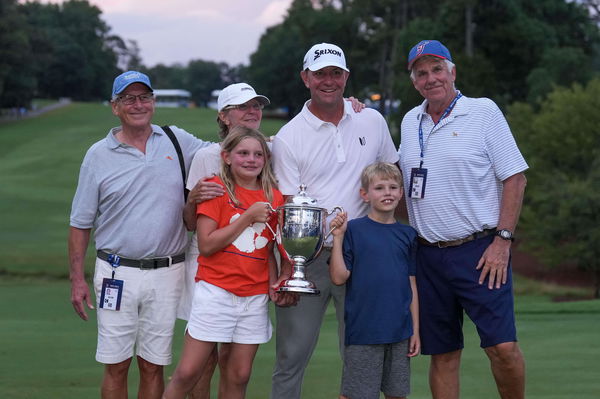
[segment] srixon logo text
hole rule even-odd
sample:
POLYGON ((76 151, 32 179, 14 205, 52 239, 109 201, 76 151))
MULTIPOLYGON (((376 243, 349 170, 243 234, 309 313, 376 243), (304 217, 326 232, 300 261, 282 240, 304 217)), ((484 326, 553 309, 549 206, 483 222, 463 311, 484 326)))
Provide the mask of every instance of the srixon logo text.
POLYGON ((322 55, 327 54, 331 54, 341 57, 341 52, 334 49, 325 49, 321 50, 315 50, 314 61, 322 55))

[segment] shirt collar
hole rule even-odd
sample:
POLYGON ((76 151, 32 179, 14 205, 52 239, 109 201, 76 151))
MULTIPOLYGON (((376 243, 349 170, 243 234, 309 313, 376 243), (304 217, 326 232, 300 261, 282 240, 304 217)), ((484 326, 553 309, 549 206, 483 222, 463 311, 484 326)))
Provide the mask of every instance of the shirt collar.
MULTIPOLYGON (((313 130, 319 130, 323 126, 330 123, 321 120, 312 113, 308 107, 311 100, 307 100, 305 103, 301 112, 303 115, 306 121, 313 130)), ((338 125, 342 123, 347 118, 351 119, 353 114, 355 113, 352 107, 350 102, 344 99, 344 108, 342 117, 338 125)))
MULTIPOLYGON (((456 103, 452 111, 448 117, 455 117, 461 115, 468 114, 468 108, 467 97, 463 94, 456 103)), ((420 104, 417 116, 417 120, 419 120, 426 115, 428 115, 426 111, 428 102, 426 99, 420 104)), ((457 94, 461 92, 458 89, 457 94)))
MULTIPOLYGON (((115 136, 122 128, 121 126, 117 126, 112 128, 109 132, 106 139, 108 145, 110 149, 115 149, 119 147, 125 145, 117 140, 115 136)), ((153 134, 163 135, 165 134, 161 127, 157 125, 151 124, 153 134)))

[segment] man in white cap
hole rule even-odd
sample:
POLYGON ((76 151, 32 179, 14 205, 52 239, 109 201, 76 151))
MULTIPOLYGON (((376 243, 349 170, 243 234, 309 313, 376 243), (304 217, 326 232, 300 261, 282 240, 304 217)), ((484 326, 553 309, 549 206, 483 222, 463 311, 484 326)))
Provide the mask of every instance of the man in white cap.
MULTIPOLYGON (((113 114, 120 119, 121 125, 110 130, 107 137, 96 143, 87 151, 81 167, 78 185, 73 201, 70 219, 69 250, 71 289, 71 301, 76 312, 83 320, 89 319, 85 308, 94 309, 84 270, 85 254, 93 228, 97 254, 93 284, 96 296, 98 331, 96 360, 106 365, 101 390, 102 398, 127 398, 127 377, 135 347, 140 375, 138 398, 160 398, 164 389, 163 367, 172 361, 171 347, 177 307, 183 282, 185 251, 187 236, 182 216, 184 202, 182 173, 176 148, 162 128, 151 123, 156 106, 149 77, 137 71, 127 71, 114 79, 111 104, 113 114)), ((187 169, 196 151, 209 144, 200 140, 181 129, 171 126, 179 145, 187 169)))
MULTIPOLYGON (((357 114, 342 97, 349 74, 344 53, 337 45, 325 43, 315 45, 306 53, 300 75, 311 96, 299 114, 281 128, 273 142, 273 163, 282 193, 288 196, 298 194, 300 184, 306 184, 308 195, 317 200, 319 206, 327 209, 342 206, 350 219, 365 216, 368 208, 359 195, 360 175, 365 166, 378 161, 397 163, 398 157, 385 120, 377 111, 368 108, 357 114)), ((305 369, 316 345, 323 317, 329 302, 333 297, 339 326, 340 350, 342 349, 344 332, 344 286, 334 286, 331 281, 327 264, 332 244, 331 237, 325 244, 325 249, 317 259, 307 267, 307 279, 314 282, 322 294, 315 296, 303 296, 296 307, 277 307, 276 353, 277 357, 272 380, 271 399, 299 399, 305 369)))
POLYGON ((460 363, 463 346, 463 315, 467 314, 477 327, 482 347, 490 360, 490 364, 501 398, 524 399, 525 389, 525 363, 517 342, 510 261, 510 249, 519 216, 526 183, 524 172, 528 167, 517 146, 503 114, 494 102, 486 98, 469 98, 455 88, 456 69, 448 49, 437 40, 422 40, 409 51, 408 68, 413 85, 424 98, 423 103, 405 114, 401 127, 401 159, 409 220, 419 235, 416 279, 419 293, 422 354, 431 355, 429 378, 433 399, 458 399, 460 363))

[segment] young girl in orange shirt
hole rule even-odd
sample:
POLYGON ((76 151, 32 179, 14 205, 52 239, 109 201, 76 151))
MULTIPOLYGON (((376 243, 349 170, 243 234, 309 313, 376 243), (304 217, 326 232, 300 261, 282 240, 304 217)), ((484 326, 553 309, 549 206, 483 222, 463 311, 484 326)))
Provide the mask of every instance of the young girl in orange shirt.
POLYGON ((272 334, 272 327, 268 315, 268 302, 269 298, 280 304, 283 295, 274 291, 281 281, 290 276, 286 272, 277 278, 277 268, 274 253, 274 232, 277 227, 277 219, 271 210, 283 204, 283 195, 278 191, 270 162, 270 153, 263 135, 256 130, 240 126, 233 129, 222 143, 221 176, 212 178, 224 187, 227 194, 197 205, 197 221, 198 243, 200 251, 194 296, 190 318, 186 330, 182 355, 171 381, 164 394, 163 398, 183 398, 202 373, 205 363, 217 342, 231 343, 225 374, 221 376, 219 398, 244 398, 254 358, 260 343, 268 342, 272 334))

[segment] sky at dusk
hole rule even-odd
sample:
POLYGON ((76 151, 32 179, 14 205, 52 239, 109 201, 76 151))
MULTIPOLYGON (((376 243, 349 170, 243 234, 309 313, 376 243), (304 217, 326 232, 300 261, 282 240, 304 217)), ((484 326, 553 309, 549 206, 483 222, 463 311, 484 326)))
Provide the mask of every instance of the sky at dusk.
MULTIPOLYGON (((282 22, 292 0, 87 0, 102 10, 102 18, 111 28, 111 32, 126 40, 131 39, 137 41, 144 65, 151 67, 159 63, 170 65, 176 63, 184 64, 193 59, 228 63, 229 65, 248 64, 250 54, 256 50, 260 37, 268 27, 282 22)), ((62 0, 44 0, 43 3, 60 3, 62 0)))

